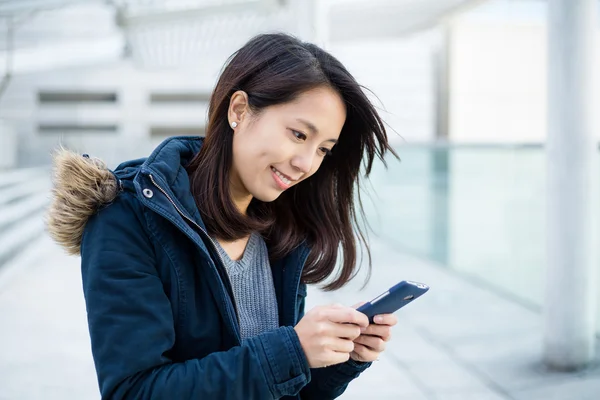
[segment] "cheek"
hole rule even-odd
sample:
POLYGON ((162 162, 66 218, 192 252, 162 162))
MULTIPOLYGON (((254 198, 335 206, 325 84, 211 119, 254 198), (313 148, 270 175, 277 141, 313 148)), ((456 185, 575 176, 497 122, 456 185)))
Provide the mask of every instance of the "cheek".
POLYGON ((233 148, 232 146, 233 167, 237 174, 244 184, 247 184, 248 177, 252 175, 253 164, 251 161, 255 156, 250 142, 241 137, 237 138, 234 137, 233 148))
POLYGON ((270 153, 258 142, 239 137, 241 138, 234 138, 233 153, 233 165, 244 186, 251 190, 266 174, 265 172, 272 160, 269 161, 270 153))
POLYGON ((260 146, 260 142, 255 139, 252 131, 246 131, 235 134, 233 140, 233 156, 236 164, 245 164, 241 166, 243 166, 250 163, 248 161, 255 159, 261 153, 260 146))
POLYGON ((277 152, 278 145, 277 140, 262 124, 257 124, 244 131, 234 135, 233 146, 238 158, 248 161, 254 165, 258 163, 256 162, 272 155, 273 152, 277 152))

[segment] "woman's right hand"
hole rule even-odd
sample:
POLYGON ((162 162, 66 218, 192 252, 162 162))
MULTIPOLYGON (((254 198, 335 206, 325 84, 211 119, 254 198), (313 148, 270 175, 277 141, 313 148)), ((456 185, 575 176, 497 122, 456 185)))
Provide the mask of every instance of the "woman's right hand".
POLYGON ((350 354, 354 349, 353 340, 360 336, 362 328, 368 327, 369 322, 367 317, 353 308, 337 304, 326 306, 318 306, 307 312, 294 328, 298 336, 306 357, 311 368, 320 368, 348 361, 350 354))

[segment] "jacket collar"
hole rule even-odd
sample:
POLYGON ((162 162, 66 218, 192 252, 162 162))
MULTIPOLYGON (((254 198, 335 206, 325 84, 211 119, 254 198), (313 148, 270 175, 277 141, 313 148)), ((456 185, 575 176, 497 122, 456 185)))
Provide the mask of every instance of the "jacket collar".
MULTIPOLYGON (((191 218, 204 229, 206 229, 191 193, 189 177, 185 168, 193 158, 200 150, 204 139, 200 137, 181 137, 167 138, 141 165, 140 169, 141 175, 135 179, 143 179, 147 176, 170 198, 177 208, 181 209, 185 213, 187 218, 191 218)), ((297 293, 303 266, 310 251, 308 245, 304 242, 282 260, 278 260, 272 267, 274 280, 281 283, 275 285, 276 292, 282 313, 280 317, 283 324, 291 324, 295 322, 294 312, 297 293)), ((181 217, 174 208, 161 207, 160 211, 169 213, 170 219, 175 221, 180 220, 181 217)), ((137 184, 138 189, 142 188, 143 184, 137 184)))
POLYGON ((200 150, 203 143, 203 137, 178 136, 169 138, 162 142, 141 165, 141 173, 148 175, 159 185, 161 189, 165 190, 174 203, 203 228, 205 227, 191 192, 189 176, 185 168, 193 158, 200 150))
MULTIPOLYGON (((150 175, 169 196, 175 204, 204 229, 205 227, 191 192, 189 176, 185 168, 193 158, 200 150, 204 142, 204 138, 196 136, 180 136, 169 138, 162 142, 141 165, 141 170, 142 174, 150 175)), ((306 253, 309 250, 306 244, 302 243, 296 250, 306 253)))

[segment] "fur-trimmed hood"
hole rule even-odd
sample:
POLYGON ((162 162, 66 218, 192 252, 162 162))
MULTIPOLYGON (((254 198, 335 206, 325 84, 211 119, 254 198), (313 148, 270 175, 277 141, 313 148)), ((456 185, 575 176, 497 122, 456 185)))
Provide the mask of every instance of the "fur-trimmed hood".
POLYGON ((121 190, 134 192, 143 201, 143 188, 151 185, 145 177, 152 176, 178 205, 183 210, 200 225, 204 226, 190 190, 185 167, 200 149, 203 142, 202 137, 179 136, 165 139, 147 158, 140 158, 121 163, 114 171, 110 170, 103 161, 62 148, 56 151, 53 158, 54 169, 52 199, 46 220, 50 236, 71 255, 79 255, 83 231, 90 217, 102 208, 113 202, 121 190))
POLYGON ((79 255, 82 236, 84 228, 88 220, 97 210, 115 199, 119 190, 118 180, 103 161, 60 148, 53 156, 53 183, 52 198, 46 220, 47 228, 51 237, 71 255, 79 255))

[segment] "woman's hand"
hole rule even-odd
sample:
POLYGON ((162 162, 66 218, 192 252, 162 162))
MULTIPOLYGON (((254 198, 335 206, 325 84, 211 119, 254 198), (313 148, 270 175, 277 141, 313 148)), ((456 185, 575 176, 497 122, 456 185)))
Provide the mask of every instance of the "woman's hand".
MULTIPOLYGON (((362 362, 369 362, 377 360, 381 352, 385 351, 386 344, 391 338, 391 328, 397 324, 397 317, 393 314, 382 314, 374 317, 374 324, 370 324, 367 328, 361 331, 361 335, 354 339, 354 350, 350 353, 350 358, 355 361, 362 362)), ((359 307, 362 303, 354 307, 359 307)))
POLYGON ((367 329, 369 322, 367 317, 353 308, 336 304, 334 305, 316 307, 307 312, 294 328, 298 336, 310 367, 315 368, 324 367, 348 361, 356 346, 353 341, 358 338, 361 333, 361 327, 367 329))

